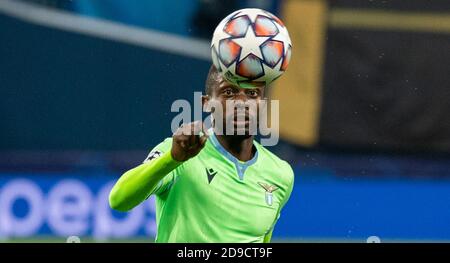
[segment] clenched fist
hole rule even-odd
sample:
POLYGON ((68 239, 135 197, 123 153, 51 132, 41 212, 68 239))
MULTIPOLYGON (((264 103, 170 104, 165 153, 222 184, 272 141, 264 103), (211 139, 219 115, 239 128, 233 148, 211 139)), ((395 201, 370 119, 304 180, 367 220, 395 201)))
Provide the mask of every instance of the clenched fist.
POLYGON ((173 159, 179 162, 185 161, 197 155, 203 148, 208 138, 204 124, 200 121, 196 121, 183 125, 177 129, 173 136, 173 140, 172 144, 171 153, 173 159))

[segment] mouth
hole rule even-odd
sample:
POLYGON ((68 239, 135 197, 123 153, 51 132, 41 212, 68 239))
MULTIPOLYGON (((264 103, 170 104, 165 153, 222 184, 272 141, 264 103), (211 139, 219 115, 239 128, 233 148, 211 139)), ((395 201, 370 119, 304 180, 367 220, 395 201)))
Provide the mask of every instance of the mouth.
POLYGON ((248 129, 254 123, 254 119, 252 116, 246 115, 236 115, 231 117, 231 122, 234 127, 239 129, 242 128, 248 129))
POLYGON ((243 110, 234 110, 233 115, 229 117, 234 117, 234 120, 241 119, 245 120, 249 120, 253 117, 252 116, 251 112, 247 109, 243 110))
POLYGON ((231 119, 236 123, 247 123, 254 119, 252 115, 251 116, 248 112, 246 113, 239 113, 235 112, 230 118, 231 119))
POLYGON ((235 122, 239 122, 238 121, 240 122, 245 121, 247 122, 250 121, 250 116, 248 115, 234 115, 233 121, 234 120, 235 122))

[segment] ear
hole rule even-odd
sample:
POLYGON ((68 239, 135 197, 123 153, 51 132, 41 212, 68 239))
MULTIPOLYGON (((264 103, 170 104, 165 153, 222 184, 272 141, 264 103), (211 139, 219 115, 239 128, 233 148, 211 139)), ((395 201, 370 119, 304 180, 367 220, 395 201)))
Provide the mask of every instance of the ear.
POLYGON ((211 112, 211 108, 210 103, 209 104, 210 99, 209 95, 203 95, 201 99, 202 99, 202 108, 204 112, 211 112))

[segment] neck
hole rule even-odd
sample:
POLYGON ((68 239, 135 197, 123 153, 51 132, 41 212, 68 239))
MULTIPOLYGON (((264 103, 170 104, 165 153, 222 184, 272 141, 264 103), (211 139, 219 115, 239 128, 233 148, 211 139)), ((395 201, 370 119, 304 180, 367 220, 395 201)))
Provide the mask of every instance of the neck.
POLYGON ((244 136, 216 135, 217 139, 224 149, 226 150, 240 161, 248 161, 252 159, 255 153, 253 145, 254 136, 244 136))

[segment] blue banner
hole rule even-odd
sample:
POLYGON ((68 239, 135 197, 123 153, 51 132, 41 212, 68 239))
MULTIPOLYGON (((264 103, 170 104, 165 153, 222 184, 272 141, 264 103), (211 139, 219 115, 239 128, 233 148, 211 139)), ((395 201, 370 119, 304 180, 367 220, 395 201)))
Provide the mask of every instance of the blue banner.
POLYGON ((98 240, 114 238, 124 238, 138 236, 147 236, 153 241, 156 231, 154 198, 150 199, 128 213, 118 213, 109 208, 108 197, 115 180, 119 176, 91 174, 0 174, 0 237, 4 238, 15 237, 30 237, 38 235, 67 237, 72 236, 90 236, 98 240))
MULTIPOLYGON (((346 240, 363 241, 372 236, 377 236, 382 240, 411 240, 434 241, 450 240, 450 180, 408 179, 375 179, 327 176, 327 171, 307 171, 297 170, 295 186, 290 200, 283 211, 274 233, 274 240, 346 240)), ((121 213, 111 210, 108 203, 109 191, 120 174, 104 173, 68 173, 8 174, 2 173, 0 177, 0 238, 5 239, 19 237, 56 236, 65 238, 70 236, 91 237, 97 240, 105 240, 117 238, 147 238, 153 242, 156 232, 154 197, 127 213, 121 213)))

